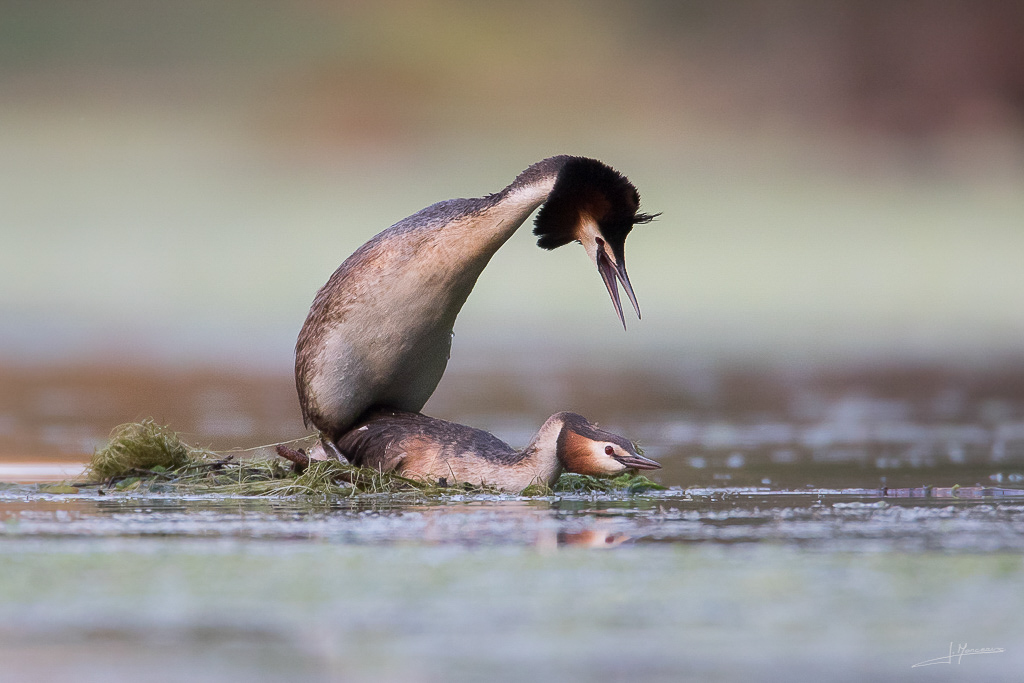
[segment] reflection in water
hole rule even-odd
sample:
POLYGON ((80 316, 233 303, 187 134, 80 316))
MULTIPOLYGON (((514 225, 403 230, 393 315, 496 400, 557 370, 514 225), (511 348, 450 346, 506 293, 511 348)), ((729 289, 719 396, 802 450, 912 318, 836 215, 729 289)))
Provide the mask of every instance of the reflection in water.
POLYGON ((49 495, 41 487, 5 485, 0 491, 0 539, 130 537, 302 540, 348 545, 418 544, 455 546, 616 547, 624 544, 774 542, 812 545, 822 550, 1024 550, 1024 491, 992 488, 894 490, 884 493, 879 490, 782 492, 764 489, 710 488, 672 489, 635 496, 610 494, 519 499, 509 496, 454 496, 427 503, 402 502, 389 497, 333 500, 202 497, 161 497, 91 491, 73 495, 49 495))
POLYGON ((562 531, 557 534, 556 540, 559 545, 574 546, 592 549, 610 548, 615 547, 631 539, 631 537, 622 533, 613 533, 604 528, 598 527, 575 532, 569 531, 562 531))

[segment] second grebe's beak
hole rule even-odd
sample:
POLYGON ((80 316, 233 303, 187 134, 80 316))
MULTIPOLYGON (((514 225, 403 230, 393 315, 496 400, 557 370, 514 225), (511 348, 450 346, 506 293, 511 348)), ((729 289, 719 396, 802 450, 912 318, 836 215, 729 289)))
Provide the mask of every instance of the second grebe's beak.
POLYGON ((596 251, 595 260, 600 274, 608 291, 620 321, 625 329, 626 327, 617 284, 620 282, 638 317, 641 317, 640 309, 625 268, 624 259, 616 262, 608 252, 607 243, 599 237, 596 240, 596 251))
POLYGON ((626 456, 614 455, 611 457, 628 468, 640 470, 661 469, 661 464, 638 454, 624 455, 626 456))

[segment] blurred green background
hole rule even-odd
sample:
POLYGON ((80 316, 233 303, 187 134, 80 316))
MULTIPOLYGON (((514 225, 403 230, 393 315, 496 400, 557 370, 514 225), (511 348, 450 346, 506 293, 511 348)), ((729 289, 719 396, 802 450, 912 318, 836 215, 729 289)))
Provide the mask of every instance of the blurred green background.
POLYGON ((645 318, 622 333, 597 274, 579 248, 541 253, 525 228, 494 258, 459 320, 453 364, 474 364, 499 350, 582 349, 609 360, 662 352, 681 358, 792 358, 833 363, 869 359, 986 362, 1020 356, 1024 313, 1024 7, 1016 0, 961 2, 665 2, 417 2, 157 2, 0 2, 0 363, 130 362, 164 366, 244 366, 288 374, 294 339, 316 290, 347 255, 374 233, 436 200, 496 192, 529 164, 557 152, 595 156, 623 171, 641 188, 644 208, 664 215, 631 235, 626 256, 645 318))

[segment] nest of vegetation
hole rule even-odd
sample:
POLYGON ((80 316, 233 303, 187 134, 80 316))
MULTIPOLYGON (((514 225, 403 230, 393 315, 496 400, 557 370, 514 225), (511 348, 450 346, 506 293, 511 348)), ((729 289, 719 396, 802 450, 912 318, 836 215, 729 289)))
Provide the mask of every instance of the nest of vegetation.
MULTIPOLYGON (((319 496, 324 497, 380 494, 426 496, 440 496, 458 493, 500 493, 498 489, 462 484, 443 486, 332 460, 312 461, 300 471, 289 461, 273 457, 238 457, 188 445, 172 430, 151 420, 125 424, 115 428, 107 446, 95 452, 86 475, 89 482, 122 490, 254 496, 319 496)), ((523 491, 523 495, 549 495, 560 492, 585 493, 622 491, 632 493, 665 488, 641 475, 625 474, 609 479, 566 473, 551 487, 535 485, 523 491)))

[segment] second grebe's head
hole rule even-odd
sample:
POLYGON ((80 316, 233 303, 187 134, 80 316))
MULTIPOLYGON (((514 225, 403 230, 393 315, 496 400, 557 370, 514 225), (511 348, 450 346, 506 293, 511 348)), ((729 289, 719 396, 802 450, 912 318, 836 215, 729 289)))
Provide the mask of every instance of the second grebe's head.
POLYGON ((626 271, 624 256, 624 242, 635 225, 650 222, 656 215, 639 213, 639 192, 628 179, 610 167, 596 160, 582 157, 556 157, 562 161, 554 187, 536 216, 534 234, 538 236, 538 247, 553 249, 573 241, 579 242, 596 265, 611 298, 620 321, 625 326, 618 288, 620 282, 639 318, 640 310, 626 271))
POLYGON ((561 413, 553 417, 561 418, 562 428, 557 439, 557 455, 566 471, 581 474, 597 476, 617 474, 632 469, 637 470, 658 469, 662 465, 639 454, 633 444, 628 440, 620 436, 600 429, 578 414, 572 413, 561 413))

